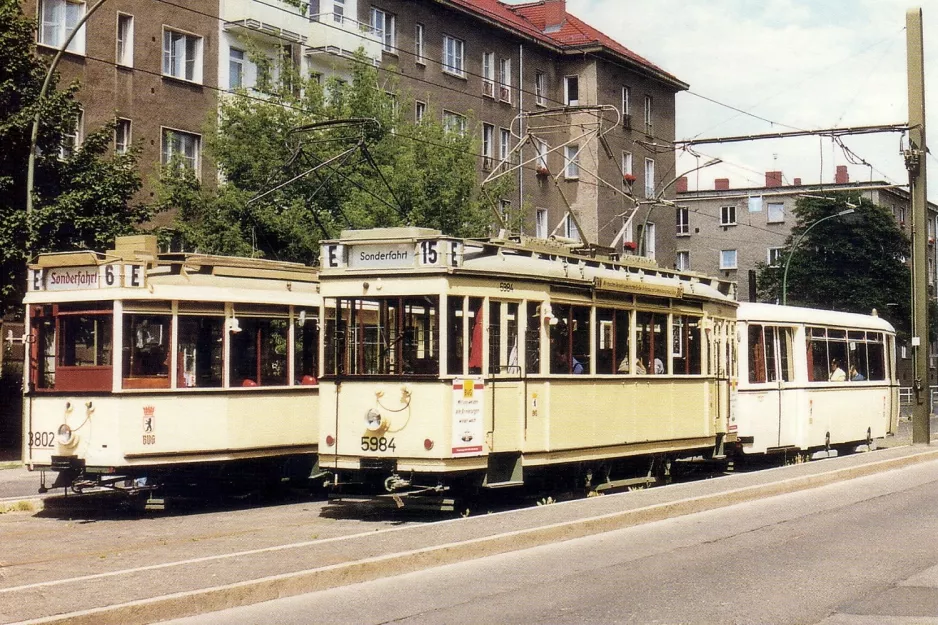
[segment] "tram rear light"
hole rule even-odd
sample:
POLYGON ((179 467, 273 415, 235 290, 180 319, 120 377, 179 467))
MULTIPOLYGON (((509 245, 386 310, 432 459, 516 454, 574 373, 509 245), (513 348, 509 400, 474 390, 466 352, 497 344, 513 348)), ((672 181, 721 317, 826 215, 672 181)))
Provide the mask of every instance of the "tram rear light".
POLYGON ((424 446, 425 450, 430 451, 434 446, 434 441, 428 438, 424 442, 424 446))
POLYGON ((329 447, 333 447, 335 443, 335 438, 331 435, 327 435, 326 440, 326 445, 329 447))

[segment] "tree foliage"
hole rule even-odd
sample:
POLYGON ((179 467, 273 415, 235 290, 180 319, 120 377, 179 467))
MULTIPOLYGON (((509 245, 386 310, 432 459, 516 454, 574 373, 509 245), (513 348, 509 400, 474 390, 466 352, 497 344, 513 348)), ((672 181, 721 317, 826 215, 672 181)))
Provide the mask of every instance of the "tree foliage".
POLYGON ((0 144, 3 148, 0 152, 0 313, 12 312, 20 306, 26 281, 26 263, 39 252, 90 249, 102 251, 112 244, 115 236, 129 232, 150 215, 147 209, 128 205, 129 199, 141 186, 135 169, 136 151, 120 155, 110 154, 114 127, 107 126, 87 136, 79 149, 67 158, 60 158, 60 147, 66 134, 73 131, 80 108, 75 98, 79 85, 58 91, 55 78, 41 102, 39 96, 48 65, 47 60, 34 55, 35 24, 24 17, 17 0, 0 0, 0 144), (32 122, 38 110, 40 117, 32 218, 26 221, 26 180, 32 122))
POLYGON ((319 240, 338 236, 342 229, 410 225, 434 228, 459 237, 484 235, 491 221, 488 205, 479 194, 472 134, 447 131, 440 122, 405 122, 401 110, 413 111, 406 95, 397 95, 393 84, 380 84, 378 70, 360 54, 352 65, 352 81, 344 82, 334 78, 321 86, 317 80, 306 80, 284 67, 275 67, 268 57, 256 50, 250 53, 259 71, 255 90, 240 90, 222 99, 217 125, 208 134, 207 149, 222 175, 222 185, 203 185, 184 168, 169 166, 163 173, 158 206, 177 210, 176 227, 188 244, 206 252, 259 256, 310 263, 317 261, 319 240))
POLYGON ((787 304, 868 314, 875 309, 905 335, 909 331, 911 311, 911 275, 906 260, 910 255, 910 242, 898 227, 890 211, 854 194, 836 193, 827 198, 800 198, 793 212, 797 221, 782 251, 780 264, 771 266, 759 265, 757 283, 760 300, 781 302, 785 261, 791 256, 787 280, 787 304), (819 221, 848 209, 848 203, 856 206, 854 213, 819 221))

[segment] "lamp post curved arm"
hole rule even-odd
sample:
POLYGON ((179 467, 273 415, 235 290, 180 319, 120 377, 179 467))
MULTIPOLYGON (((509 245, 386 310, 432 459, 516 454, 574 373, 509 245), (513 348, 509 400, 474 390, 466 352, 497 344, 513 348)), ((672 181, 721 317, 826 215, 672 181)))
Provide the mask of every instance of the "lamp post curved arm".
POLYGON ((62 56, 72 41, 90 17, 106 0, 98 0, 76 24, 71 33, 59 48, 52 60, 46 74, 36 101, 37 109, 33 119, 31 132, 27 174, 26 210, 27 218, 27 229, 31 231, 29 218, 32 212, 35 163, 38 135, 38 130, 41 117, 41 106, 50 85, 52 76, 62 56))
POLYGON ((782 305, 787 305, 787 278, 790 264, 794 252, 800 243, 811 230, 819 224, 827 220, 851 214, 855 212, 855 208, 850 208, 834 214, 826 216, 812 223, 798 238, 793 244, 786 260, 783 276, 782 293, 782 305))

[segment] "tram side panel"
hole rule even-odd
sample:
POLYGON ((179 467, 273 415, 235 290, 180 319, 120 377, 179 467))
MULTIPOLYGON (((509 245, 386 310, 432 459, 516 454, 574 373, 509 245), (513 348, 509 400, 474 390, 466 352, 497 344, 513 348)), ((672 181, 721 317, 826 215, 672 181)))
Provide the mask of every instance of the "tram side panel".
POLYGON ((305 388, 303 392, 216 394, 115 395, 91 397, 49 396, 30 397, 31 421, 27 438, 28 463, 40 468, 51 466, 53 456, 72 458, 88 467, 124 467, 215 461, 251 456, 280 455, 292 449, 305 453, 313 452, 318 434, 317 397, 314 391, 305 388), (72 440, 67 444, 60 443, 55 435, 62 423, 72 428, 72 440))

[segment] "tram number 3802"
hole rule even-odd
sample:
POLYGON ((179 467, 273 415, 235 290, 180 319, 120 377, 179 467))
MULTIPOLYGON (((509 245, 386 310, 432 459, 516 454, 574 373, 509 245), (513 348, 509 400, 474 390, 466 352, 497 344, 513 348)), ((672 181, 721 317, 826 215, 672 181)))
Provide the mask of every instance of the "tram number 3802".
POLYGON ((381 452, 390 451, 395 451, 396 449, 395 439, 393 438, 388 439, 384 437, 369 437, 363 436, 361 439, 361 447, 362 451, 377 451, 381 452))
POLYGON ((30 431, 28 434, 28 446, 31 448, 45 448, 54 446, 55 438, 55 432, 50 431, 46 432, 36 431, 30 431))

